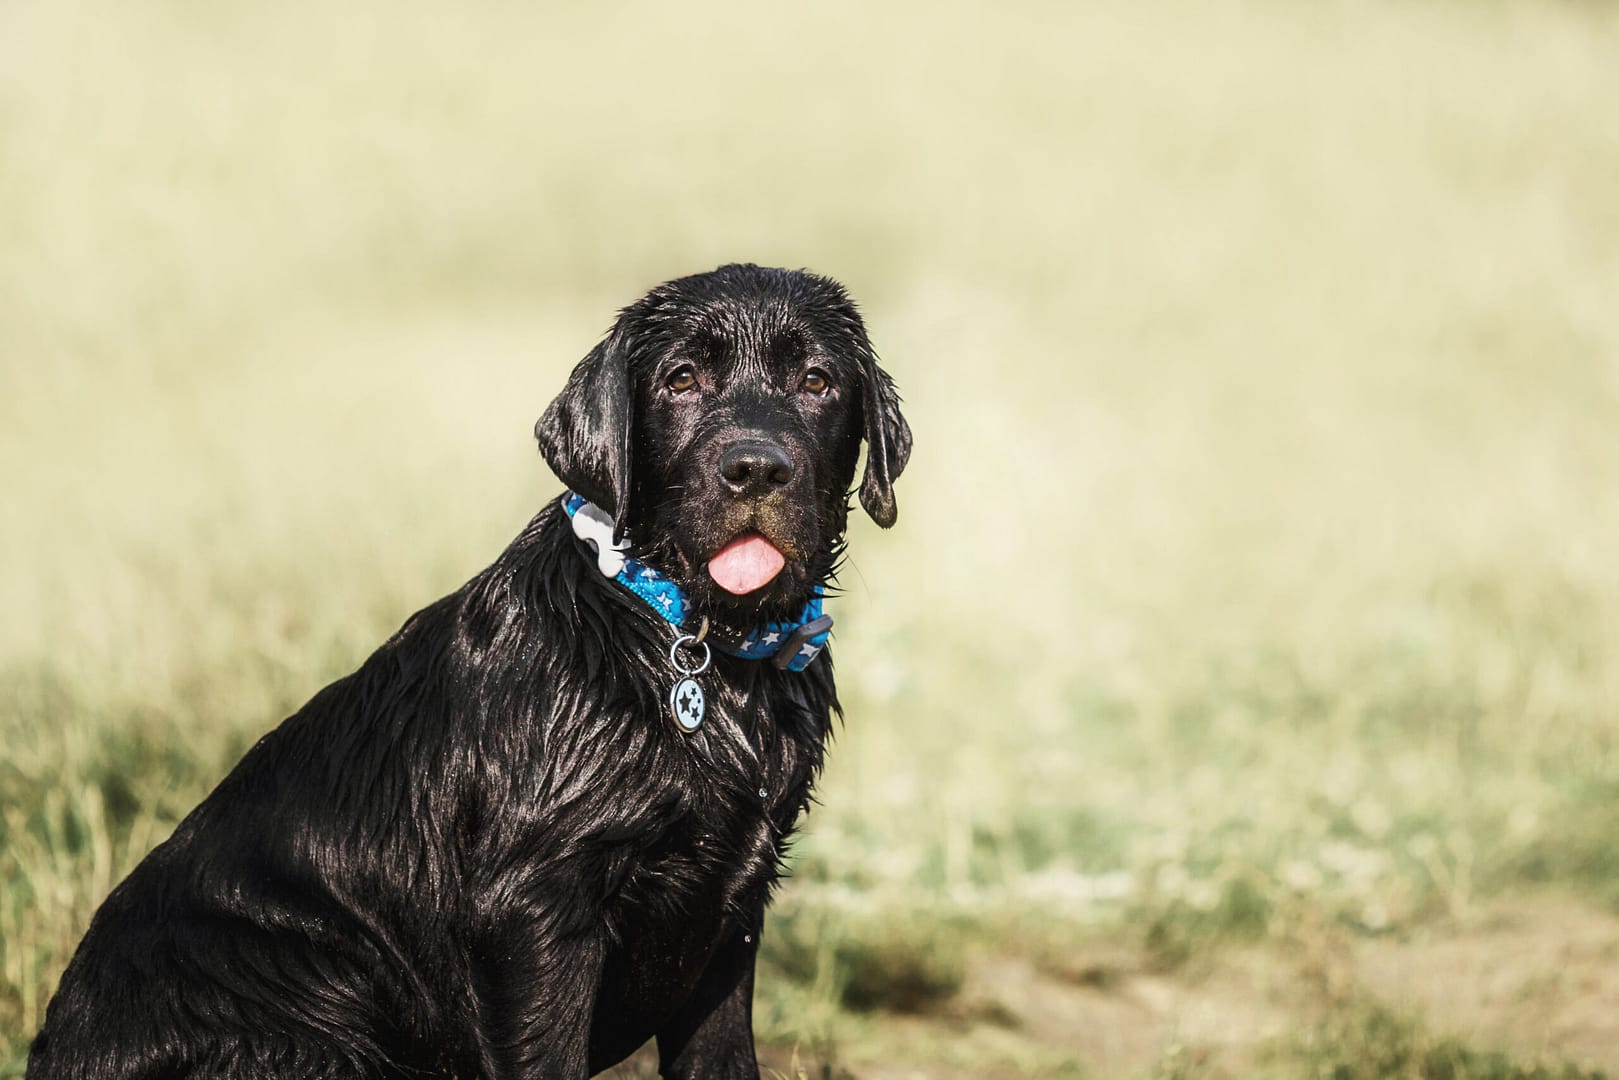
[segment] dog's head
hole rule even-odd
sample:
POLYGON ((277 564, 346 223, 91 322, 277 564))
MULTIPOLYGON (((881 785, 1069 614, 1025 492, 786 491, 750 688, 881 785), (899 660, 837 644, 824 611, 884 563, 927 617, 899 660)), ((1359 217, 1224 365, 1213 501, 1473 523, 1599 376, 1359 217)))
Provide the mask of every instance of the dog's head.
POLYGON ((674 578, 700 608, 743 618, 791 614, 837 562, 862 437, 869 444, 859 500, 879 526, 892 526, 897 514, 892 484, 908 460, 911 439, 892 381, 879 366, 856 307, 836 281, 802 272, 733 265, 663 284, 624 310, 605 340, 585 357, 534 428, 546 462, 569 487, 614 515, 618 534, 629 534, 638 555, 674 578))

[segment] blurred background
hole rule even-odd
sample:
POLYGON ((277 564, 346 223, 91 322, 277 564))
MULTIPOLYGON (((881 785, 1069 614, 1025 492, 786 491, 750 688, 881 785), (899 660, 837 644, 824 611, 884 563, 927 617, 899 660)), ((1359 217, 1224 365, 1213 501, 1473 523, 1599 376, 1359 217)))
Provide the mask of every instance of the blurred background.
POLYGON ((1619 846, 1619 8, 1508 0, 818 5, 42 2, 0 4, 0 1075, 16 1075, 55 981, 99 900, 257 738, 424 606, 484 566, 559 487, 534 450, 531 423, 620 307, 659 281, 736 260, 812 268, 848 284, 906 401, 917 444, 890 533, 858 519, 836 617, 846 720, 768 934, 755 1018, 770 1068, 790 1077, 975 1076, 1545 1078, 1619 1076, 1619 846))

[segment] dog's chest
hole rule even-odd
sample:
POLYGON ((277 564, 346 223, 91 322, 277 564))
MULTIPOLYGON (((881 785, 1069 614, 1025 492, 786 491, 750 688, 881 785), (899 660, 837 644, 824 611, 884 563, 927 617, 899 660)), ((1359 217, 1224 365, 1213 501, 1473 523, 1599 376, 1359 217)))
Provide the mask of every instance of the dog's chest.
POLYGON ((776 878, 784 842, 809 786, 810 770, 798 768, 794 755, 772 752, 761 762, 734 760, 681 774, 652 789, 647 797, 651 804, 681 808, 653 838, 636 852, 610 905, 612 922, 627 926, 634 921, 670 930, 682 939, 701 938, 703 929, 711 926, 716 934, 727 919, 734 920, 752 897, 761 895, 776 878))
MULTIPOLYGON (((612 1027, 638 1029, 641 1039, 651 1034, 688 1000, 707 970, 739 942, 750 952, 759 935, 769 887, 776 879, 786 837, 807 794, 819 745, 807 747, 774 730, 748 754, 728 753, 716 738, 705 740, 708 752, 700 767, 644 794, 653 803, 677 801, 683 808, 649 847, 641 849, 606 911, 611 941, 597 1006, 597 1018, 615 1017, 612 1027)), ((698 752, 697 745, 685 745, 682 750, 698 752)))
POLYGON ((593 1032, 598 1040, 610 1032, 628 1040, 623 1046, 595 1045, 595 1052, 612 1061, 658 1031, 690 998, 726 943, 757 941, 767 887, 776 874, 776 831, 761 808, 749 814, 738 810, 719 815, 694 812, 673 824, 654 850, 642 856, 607 909, 611 940, 596 1003, 593 1032))

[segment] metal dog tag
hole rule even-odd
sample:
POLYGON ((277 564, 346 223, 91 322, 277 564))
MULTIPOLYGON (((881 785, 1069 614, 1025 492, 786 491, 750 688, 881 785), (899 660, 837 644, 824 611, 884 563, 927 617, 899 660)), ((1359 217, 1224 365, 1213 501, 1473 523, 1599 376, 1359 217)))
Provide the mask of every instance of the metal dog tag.
POLYGON ((673 687, 670 694, 670 704, 674 721, 681 731, 689 734, 696 731, 702 724, 705 713, 705 702, 703 692, 695 679, 688 677, 680 680, 673 687))
POLYGON ((685 734, 693 733, 702 725, 706 709, 704 694, 694 678, 707 670, 712 661, 712 652, 704 639, 708 630, 708 621, 705 616, 701 630, 696 634, 680 633, 669 649, 670 661, 681 676, 671 690, 669 699, 672 717, 678 729, 685 734), (703 660, 695 667, 688 666, 682 658, 681 649, 684 645, 701 649, 703 660))

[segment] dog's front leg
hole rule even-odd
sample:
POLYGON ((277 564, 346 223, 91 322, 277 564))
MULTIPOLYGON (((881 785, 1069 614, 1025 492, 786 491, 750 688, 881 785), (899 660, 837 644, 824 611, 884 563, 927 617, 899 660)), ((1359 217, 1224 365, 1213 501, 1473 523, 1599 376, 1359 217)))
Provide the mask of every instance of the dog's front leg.
POLYGON ((591 1016, 600 980, 603 951, 599 931, 558 934, 548 919, 500 926, 484 938, 474 959, 484 1072, 490 1080, 571 1080, 588 1077, 588 1044, 591 1016))
MULTIPOLYGON (((657 1033, 661 1075, 672 1080, 694 1080, 698 1078, 749 1078, 755 1080, 759 1075, 754 1046, 751 1012, 758 932, 738 927, 713 955, 700 982, 687 1004, 657 1033)), ((757 928, 761 919, 749 920, 757 928)))

